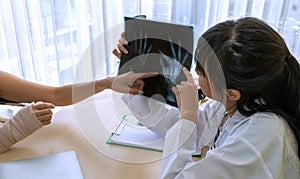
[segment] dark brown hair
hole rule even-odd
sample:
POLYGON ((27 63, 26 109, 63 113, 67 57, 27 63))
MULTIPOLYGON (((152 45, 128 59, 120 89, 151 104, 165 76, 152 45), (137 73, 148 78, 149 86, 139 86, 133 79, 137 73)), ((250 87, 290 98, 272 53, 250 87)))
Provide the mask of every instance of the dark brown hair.
POLYGON ((241 97, 237 104, 238 111, 245 116, 249 116, 260 111, 269 112, 273 112, 283 117, 287 122, 291 128, 296 138, 298 145, 298 157, 300 158, 300 90, 300 67, 298 62, 295 57, 291 54, 283 38, 277 32, 264 22, 258 19, 250 17, 246 17, 235 21, 228 21, 220 23, 206 31, 198 42, 198 46, 196 50, 195 57, 197 61, 197 68, 201 71, 206 71, 200 73, 209 73, 203 66, 204 61, 209 59, 211 54, 205 52, 207 45, 204 45, 204 41, 211 48, 218 60, 222 68, 227 89, 236 89, 241 92, 241 97))

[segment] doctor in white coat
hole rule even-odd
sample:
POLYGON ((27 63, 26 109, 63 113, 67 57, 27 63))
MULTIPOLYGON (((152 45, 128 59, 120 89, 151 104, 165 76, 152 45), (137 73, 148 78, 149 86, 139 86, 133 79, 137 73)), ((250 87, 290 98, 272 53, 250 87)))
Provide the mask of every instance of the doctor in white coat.
POLYGON ((184 72, 188 79, 172 88, 178 102, 178 108, 169 106, 163 103, 139 95, 131 96, 125 100, 132 112, 143 125, 165 137, 161 171, 161 178, 239 178, 251 178, 264 179, 269 178, 296 179, 300 178, 299 145, 300 141, 300 74, 299 63, 290 53, 283 39, 270 26, 258 19, 248 17, 233 21, 228 21, 220 23, 206 31, 199 40, 195 54, 196 64, 196 71, 199 76, 199 84, 204 94, 209 97, 209 101, 199 106, 198 99, 197 86, 192 76, 186 68, 184 72), (201 158, 193 158, 192 154, 201 153, 201 158))

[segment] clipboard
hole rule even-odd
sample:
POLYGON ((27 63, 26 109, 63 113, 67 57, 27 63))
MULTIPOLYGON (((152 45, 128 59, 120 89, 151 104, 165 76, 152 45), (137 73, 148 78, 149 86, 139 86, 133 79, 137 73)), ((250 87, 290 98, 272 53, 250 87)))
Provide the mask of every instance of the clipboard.
POLYGON ((164 137, 161 136, 157 134, 149 129, 138 124, 129 123, 127 119, 127 115, 124 115, 111 134, 106 142, 106 144, 110 144, 137 148, 155 151, 158 151, 163 152, 164 137))
MULTIPOLYGON (((134 122, 128 122, 127 119, 127 115, 124 115, 121 120, 116 127, 106 142, 106 144, 110 144, 128 147, 138 148, 141 149, 154 151, 161 152, 163 151, 164 141, 165 140, 164 136, 162 136, 143 126, 141 126, 137 121, 134 125, 134 122)), ((192 157, 201 157, 200 153, 196 153, 192 155, 194 156, 192 157)))

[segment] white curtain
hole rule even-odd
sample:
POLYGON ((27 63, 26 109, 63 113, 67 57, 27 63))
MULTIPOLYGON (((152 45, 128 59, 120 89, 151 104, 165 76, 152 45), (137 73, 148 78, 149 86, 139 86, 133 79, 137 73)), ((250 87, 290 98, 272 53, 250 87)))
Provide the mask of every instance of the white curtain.
POLYGON ((86 81, 110 75, 116 75, 118 68, 118 59, 112 55, 111 51, 115 48, 123 28, 123 17, 144 14, 147 18, 189 25, 193 25, 197 34, 201 34, 208 28, 221 21, 248 16, 258 17, 266 21, 278 31, 285 39, 291 51, 299 60, 300 56, 300 0, 294 0, 180 0, 67 0, 0 0, 0 70, 5 71, 34 82, 50 85, 62 85, 82 81, 86 81))

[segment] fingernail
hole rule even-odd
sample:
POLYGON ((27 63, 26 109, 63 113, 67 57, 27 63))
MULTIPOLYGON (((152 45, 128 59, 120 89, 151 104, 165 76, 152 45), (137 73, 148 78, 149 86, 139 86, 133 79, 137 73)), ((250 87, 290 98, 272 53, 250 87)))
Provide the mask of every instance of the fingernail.
POLYGON ((141 90, 137 93, 139 94, 143 94, 143 91, 141 90))

